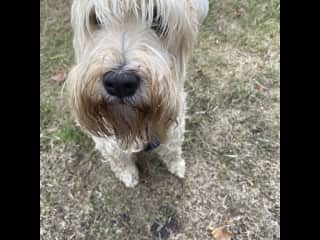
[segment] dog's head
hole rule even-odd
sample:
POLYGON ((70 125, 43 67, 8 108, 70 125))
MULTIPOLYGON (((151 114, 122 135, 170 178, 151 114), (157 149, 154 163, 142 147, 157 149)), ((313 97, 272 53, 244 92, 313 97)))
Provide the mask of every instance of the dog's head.
POLYGON ((181 0, 177 1, 165 0, 74 0, 72 7, 71 20, 74 33, 73 43, 75 52, 76 64, 70 72, 67 83, 72 108, 79 124, 91 133, 97 136, 113 135, 122 140, 130 142, 143 136, 146 129, 157 134, 161 141, 165 140, 165 130, 176 122, 180 104, 180 93, 182 89, 186 70, 186 66, 198 28, 203 17, 199 12, 196 3, 200 0, 181 0))

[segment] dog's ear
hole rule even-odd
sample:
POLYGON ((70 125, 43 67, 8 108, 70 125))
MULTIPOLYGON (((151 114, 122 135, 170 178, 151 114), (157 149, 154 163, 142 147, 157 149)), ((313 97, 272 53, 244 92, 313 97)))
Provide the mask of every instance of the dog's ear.
POLYGON ((199 25, 201 25, 208 14, 209 7, 209 3, 208 0, 192 0, 192 4, 193 6, 196 11, 197 16, 199 25))

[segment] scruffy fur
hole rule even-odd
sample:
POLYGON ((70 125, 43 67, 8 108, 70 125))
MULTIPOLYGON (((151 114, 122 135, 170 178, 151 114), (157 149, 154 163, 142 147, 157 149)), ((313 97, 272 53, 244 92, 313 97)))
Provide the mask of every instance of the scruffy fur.
POLYGON ((128 187, 134 187, 139 181, 138 171, 131 157, 133 152, 141 151, 153 136, 157 137, 161 144, 156 150, 171 173, 183 178, 185 173, 185 162, 182 156, 181 146, 183 142, 186 103, 185 99, 184 84, 187 65, 198 30, 208 11, 208 0, 202 0, 74 0, 72 5, 71 20, 74 33, 73 45, 75 52, 76 64, 69 73, 67 84, 71 108, 77 122, 94 140, 97 148, 110 163, 111 168, 117 177, 128 187), (132 71, 142 79, 141 83, 135 94, 120 101, 106 92, 102 84, 102 75, 119 67, 128 72, 132 71))

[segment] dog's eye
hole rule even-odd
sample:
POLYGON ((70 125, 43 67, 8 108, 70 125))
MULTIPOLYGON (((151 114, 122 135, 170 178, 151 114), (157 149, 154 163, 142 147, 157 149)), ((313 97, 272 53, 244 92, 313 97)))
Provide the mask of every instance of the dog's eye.
POLYGON ((161 33, 162 28, 160 19, 153 19, 152 26, 151 24, 151 29, 158 33, 161 33))
POLYGON ((96 15, 94 11, 90 14, 90 21, 91 25, 96 26, 94 27, 98 27, 102 24, 101 22, 96 15))
POLYGON ((94 19, 94 24, 97 25, 101 25, 101 21, 96 17, 94 19))
POLYGON ((165 34, 167 30, 167 27, 164 27, 163 25, 161 16, 158 16, 157 11, 155 8, 153 15, 153 21, 152 19, 151 29, 155 31, 158 34, 165 34))

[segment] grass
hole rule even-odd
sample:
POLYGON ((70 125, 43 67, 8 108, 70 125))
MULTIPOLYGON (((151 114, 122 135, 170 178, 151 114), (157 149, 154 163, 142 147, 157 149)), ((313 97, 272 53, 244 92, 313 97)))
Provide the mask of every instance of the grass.
POLYGON ((189 67, 186 88, 189 94, 188 101, 188 114, 186 138, 184 146, 184 155, 187 162, 187 175, 185 180, 181 181, 170 175, 154 155, 142 156, 141 182, 136 189, 126 189, 112 174, 109 167, 93 149, 93 142, 75 126, 65 99, 61 97, 62 85, 50 79, 53 74, 58 71, 68 72, 73 63, 72 36, 70 25, 70 1, 56 0, 41 0, 40 25, 41 52, 40 111, 41 116, 40 123, 41 166, 40 171, 41 239, 158 239, 157 235, 166 234, 171 230, 170 239, 212 239, 207 229, 226 226, 237 240, 252 239, 280 239, 279 180, 279 90, 280 86, 279 71, 279 25, 280 5, 279 0, 241 0, 210 1, 211 5, 209 14, 203 26, 189 67))

